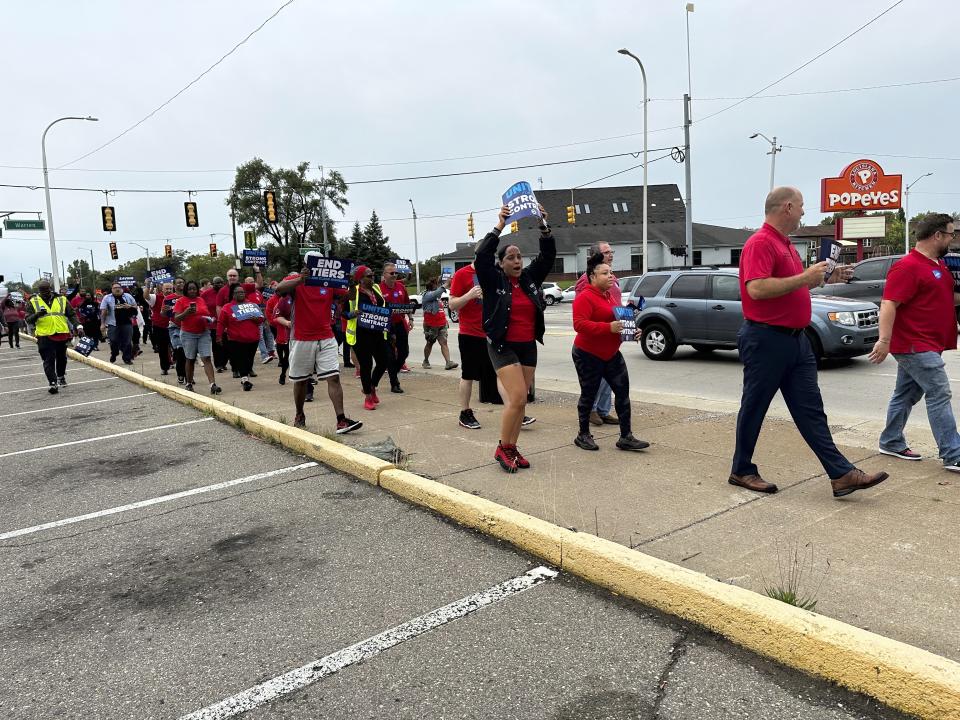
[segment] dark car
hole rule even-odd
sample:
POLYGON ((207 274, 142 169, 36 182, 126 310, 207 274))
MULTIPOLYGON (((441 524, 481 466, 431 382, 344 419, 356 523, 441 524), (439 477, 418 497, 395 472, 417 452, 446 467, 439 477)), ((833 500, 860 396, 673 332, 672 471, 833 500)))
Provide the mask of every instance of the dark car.
POLYGON ((841 283, 829 283, 819 288, 815 288, 810 291, 812 295, 852 298, 869 301, 879 306, 882 296, 888 271, 894 262, 904 256, 900 254, 866 259, 857 263, 853 267, 853 276, 849 282, 841 283))

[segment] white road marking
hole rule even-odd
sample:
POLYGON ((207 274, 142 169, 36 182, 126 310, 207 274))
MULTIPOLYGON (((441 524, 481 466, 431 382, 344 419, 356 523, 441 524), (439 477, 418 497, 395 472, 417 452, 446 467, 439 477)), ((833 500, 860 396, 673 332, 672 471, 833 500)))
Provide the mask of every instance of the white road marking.
POLYGON ((158 394, 155 392, 147 392, 138 394, 77 403, 71 404, 18 412, 0 415, 0 419, 30 414, 51 412, 68 408, 110 402, 158 394))
POLYGON ((0 454, 0 458, 4 458, 19 455, 26 454, 93 442, 144 433, 151 432, 198 423, 208 422, 214 420, 214 418, 204 418, 129 431, 62 443, 37 447, 0 454))
MULTIPOLYGON (((46 374, 43 372, 36 372, 32 373, 24 374, 19 375, 11 376, 0 377, 0 381, 5 380, 16 379, 35 376, 42 376, 46 374)), ((92 371, 94 368, 71 368, 71 373, 77 372, 92 371)), ((1 370, 6 368, 0 368, 1 370)))
POLYGON ((142 508, 191 496, 219 490, 268 478, 287 473, 318 466, 317 462, 310 461, 305 463, 206 486, 191 489, 86 514, 7 532, 0 534, 0 540, 5 540, 46 530, 142 508))
MULTIPOLYGON (((895 378, 899 376, 895 373, 869 373, 862 376, 866 376, 895 378)), ((954 383, 960 383, 960 379, 948 378, 948 381, 954 383)))
POLYGON ((4 370, 20 368, 29 367, 38 367, 40 363, 34 362, 29 363, 25 363, 20 365, 0 365, 0 370, 4 370))
POLYGON ((388 630, 253 687, 217 703, 183 716, 179 720, 225 720, 263 705, 280 696, 296 692, 351 665, 367 660, 398 644, 418 636, 489 605, 496 603, 543 583, 557 575, 556 571, 540 565, 522 575, 434 610, 388 630))
MULTIPOLYGON (((47 390, 49 386, 45 386, 5 391, 0 392, 0 395, 12 394, 17 393, 41 390, 47 390)), ((118 377, 113 376, 111 377, 103 378, 92 380, 70 383, 68 387, 91 383, 118 380, 118 377)))

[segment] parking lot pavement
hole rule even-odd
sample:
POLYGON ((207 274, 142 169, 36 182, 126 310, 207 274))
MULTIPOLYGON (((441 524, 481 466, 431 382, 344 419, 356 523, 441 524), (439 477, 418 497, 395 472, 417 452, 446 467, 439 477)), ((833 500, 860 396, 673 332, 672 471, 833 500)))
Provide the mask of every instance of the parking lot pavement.
POLYGON ((0 393, 23 389, 15 403, 0 394, 0 421, 7 441, 0 456, 0 633, 3 718, 228 718, 382 717, 415 718, 719 718, 724 717, 840 719, 901 717, 866 700, 766 662, 696 629, 552 571, 509 548, 198 413, 121 381, 73 386, 56 397, 22 379, 0 381, 0 393))

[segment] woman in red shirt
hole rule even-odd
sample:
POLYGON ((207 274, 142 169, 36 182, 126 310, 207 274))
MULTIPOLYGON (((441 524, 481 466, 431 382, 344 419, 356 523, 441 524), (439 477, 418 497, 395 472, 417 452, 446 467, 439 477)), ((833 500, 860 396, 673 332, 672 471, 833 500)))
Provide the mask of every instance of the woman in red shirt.
POLYGON ((623 322, 616 318, 614 308, 620 305, 608 292, 613 284, 613 273, 599 252, 588 260, 587 269, 588 286, 576 296, 573 306, 573 323, 576 334, 572 356, 582 391, 578 403, 579 433, 575 440, 576 446, 588 450, 600 450, 589 430, 589 417, 602 379, 606 380, 613 391, 620 428, 620 437, 615 445, 622 450, 643 450, 650 444, 634 437, 631 431, 631 409, 629 395, 629 378, 627 368, 620 350, 623 322))
POLYGON ((215 320, 205 301, 200 296, 199 284, 192 280, 185 282, 183 294, 173 305, 173 317, 180 325, 180 340, 185 359, 186 390, 194 391, 194 371, 197 358, 201 359, 212 395, 220 394, 221 388, 215 383, 215 370, 211 359, 212 345, 209 333, 209 327, 215 320))
POLYGON ((278 381, 280 385, 284 385, 286 381, 286 374, 289 367, 289 333, 291 325, 291 301, 290 296, 275 294, 266 303, 265 313, 275 335, 275 348, 281 373, 278 381))
POLYGON ((227 347, 232 369, 239 374, 243 391, 250 391, 253 386, 249 380, 260 339, 260 326, 264 320, 263 314, 256 305, 246 303, 246 293, 242 285, 237 285, 233 288, 232 301, 222 308, 218 319, 217 334, 217 342, 222 342, 224 333, 228 335, 227 347), (251 314, 244 313, 238 318, 240 304, 247 304, 251 314))
POLYGON ((458 363, 451 361, 447 341, 447 321, 442 296, 447 288, 440 283, 439 278, 432 278, 427 282, 425 291, 422 297, 422 304, 424 316, 423 322, 425 341, 423 367, 428 370, 431 366, 429 360, 434 343, 439 343, 441 352, 445 362, 445 369, 450 370, 458 367, 458 363))

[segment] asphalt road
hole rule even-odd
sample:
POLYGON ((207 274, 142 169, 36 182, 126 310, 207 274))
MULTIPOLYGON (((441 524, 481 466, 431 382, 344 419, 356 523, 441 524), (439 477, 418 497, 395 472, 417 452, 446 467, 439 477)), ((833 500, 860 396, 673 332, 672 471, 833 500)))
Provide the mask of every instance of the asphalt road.
POLYGON ((0 349, 0 414, 4 441, 0 451, 0 648, 0 716, 7 718, 227 718, 395 717, 400 718, 776 718, 840 719, 901 717, 867 700, 774 665, 696 629, 562 575, 556 577, 522 554, 192 410, 101 372, 70 363, 67 388, 57 396, 48 396, 32 344, 17 352, 0 349))

